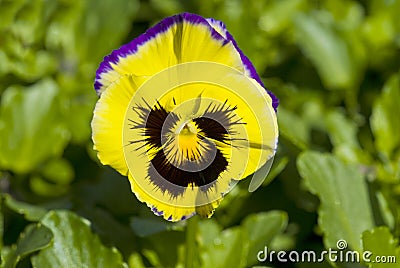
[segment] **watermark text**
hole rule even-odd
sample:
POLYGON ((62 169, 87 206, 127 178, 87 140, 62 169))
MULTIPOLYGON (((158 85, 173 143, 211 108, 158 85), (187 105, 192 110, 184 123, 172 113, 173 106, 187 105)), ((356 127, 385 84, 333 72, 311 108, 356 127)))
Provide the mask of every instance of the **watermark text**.
POLYGON ((276 261, 284 263, 286 262, 299 263, 318 263, 322 262, 326 260, 331 262, 352 263, 358 263, 362 262, 367 263, 396 263, 396 256, 391 255, 385 256, 376 256, 370 251, 365 251, 361 253, 357 251, 347 249, 347 242, 344 240, 338 240, 336 249, 329 248, 319 253, 315 251, 311 250, 307 250, 300 252, 294 250, 290 251, 279 251, 269 250, 266 245, 263 250, 261 250, 257 253, 257 257, 258 261, 263 262, 269 262, 271 263, 276 261))

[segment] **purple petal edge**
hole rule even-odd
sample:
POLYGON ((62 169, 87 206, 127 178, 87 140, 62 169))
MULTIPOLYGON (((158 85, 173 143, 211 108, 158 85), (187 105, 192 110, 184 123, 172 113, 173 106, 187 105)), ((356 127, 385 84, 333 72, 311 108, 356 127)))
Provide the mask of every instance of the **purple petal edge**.
POLYGON ((163 215, 163 211, 161 211, 157 210, 157 208, 153 206, 151 210, 154 211, 152 212, 159 216, 162 216, 163 215))
POLYGON ((139 47, 155 37, 159 34, 165 32, 172 26, 178 23, 185 21, 190 22, 194 24, 202 24, 209 27, 211 33, 213 38, 217 40, 221 40, 225 44, 229 42, 229 40, 227 40, 223 37, 208 23, 206 19, 198 15, 190 13, 181 13, 164 19, 130 42, 111 52, 112 53, 104 58, 96 72, 94 87, 99 96, 99 91, 102 85, 100 82, 101 74, 112 70, 111 63, 117 64, 120 58, 136 53, 139 47))
MULTIPOLYGON (((275 111, 276 112, 277 112, 277 108, 279 104, 279 99, 270 91, 266 88, 264 84, 261 80, 255 68, 247 56, 245 56, 241 49, 238 46, 232 35, 227 30, 226 33, 227 39, 231 41, 236 49, 239 53, 242 61, 245 66, 250 73, 250 77, 256 80, 261 86, 265 88, 269 96, 271 97, 272 101, 272 105, 275 111)), ((226 29, 225 25, 221 22, 219 23, 225 26, 223 27, 226 29)))
POLYGON ((279 100, 272 92, 267 89, 261 80, 255 68, 247 56, 245 56, 241 49, 238 46, 235 40, 232 35, 231 35, 227 29, 225 24, 221 21, 217 20, 213 18, 207 18, 206 20, 211 23, 219 25, 224 31, 224 35, 225 34, 227 39, 232 42, 232 43, 240 55, 242 62, 250 73, 250 77, 256 80, 261 86, 265 88, 272 100, 272 105, 276 113, 279 104, 279 100))
MULTIPOLYGON (((151 209, 156 215, 161 216, 164 214, 163 211, 158 210, 154 205, 151 209)), ((192 217, 192 216, 196 215, 196 212, 194 212, 192 213, 187 215, 183 215, 180 220, 185 220, 192 217)), ((171 214, 167 220, 170 221, 172 220, 172 216, 171 214)))

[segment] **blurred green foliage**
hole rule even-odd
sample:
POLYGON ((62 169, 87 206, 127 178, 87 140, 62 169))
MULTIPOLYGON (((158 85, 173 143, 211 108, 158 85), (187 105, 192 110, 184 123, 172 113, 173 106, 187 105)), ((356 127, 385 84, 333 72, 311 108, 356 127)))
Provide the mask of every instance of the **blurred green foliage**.
MULTIPOLYGON (((310 263, 259 262, 256 254, 266 246, 273 250, 313 250, 319 252, 330 247, 335 249, 338 239, 346 239, 349 249, 361 252, 368 250, 376 255, 394 255, 400 263, 400 250, 397 240, 400 234, 400 41, 399 0, 214 0, 210 1, 140 0, 0 0, 0 229, 1 267, 250 267, 259 265, 278 267, 313 267, 310 263), (212 219, 193 218, 173 225, 151 214, 144 204, 139 203, 131 192, 127 179, 111 169, 100 165, 92 148, 90 122, 97 97, 93 89, 95 71, 104 56, 141 33, 160 19, 184 10, 224 21, 242 49, 255 65, 265 83, 280 99, 278 114, 280 133, 279 147, 272 170, 263 186, 251 195, 247 190, 249 181, 242 181, 224 200, 212 219)), ((317 267, 397 267, 396 264, 362 263, 334 263, 327 259, 317 267)))

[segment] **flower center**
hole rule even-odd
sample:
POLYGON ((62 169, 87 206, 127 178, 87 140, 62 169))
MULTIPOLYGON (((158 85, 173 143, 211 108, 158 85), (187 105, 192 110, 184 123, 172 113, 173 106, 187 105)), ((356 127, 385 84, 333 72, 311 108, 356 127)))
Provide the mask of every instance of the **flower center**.
POLYGON ((212 186, 222 173, 228 170, 230 158, 228 154, 224 154, 222 147, 230 146, 232 136, 236 132, 229 132, 232 126, 244 123, 233 113, 238 107, 228 105, 226 100, 224 103, 210 103, 201 114, 193 118, 195 113, 189 110, 186 114, 166 110, 158 101, 153 107, 145 106, 134 107, 134 111, 139 115, 139 120, 130 120, 132 130, 140 129, 142 140, 132 142, 132 144, 143 141, 149 155, 148 178, 157 187, 164 191, 168 190, 174 196, 182 194, 188 186, 196 186, 201 187, 201 191, 206 191, 212 186), (184 188, 170 187, 165 181, 184 188))
POLYGON ((198 136, 199 130, 194 122, 190 121, 185 123, 184 123, 182 128, 180 129, 175 137, 177 141, 176 145, 178 146, 180 153, 181 154, 188 160, 193 161, 199 159, 200 156, 199 151, 200 153, 199 147, 198 149, 200 140, 198 136))

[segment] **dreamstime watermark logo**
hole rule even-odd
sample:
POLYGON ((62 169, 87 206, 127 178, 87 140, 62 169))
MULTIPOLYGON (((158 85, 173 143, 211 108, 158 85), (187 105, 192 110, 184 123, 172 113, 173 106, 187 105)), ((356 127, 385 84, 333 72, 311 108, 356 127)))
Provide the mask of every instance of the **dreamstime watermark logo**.
POLYGON ((304 263, 319 263, 327 260, 334 263, 338 262, 345 263, 396 263, 396 256, 391 255, 383 256, 376 256, 370 251, 365 251, 361 253, 357 251, 351 250, 348 249, 348 245, 346 240, 341 239, 336 242, 336 249, 329 248, 319 253, 312 250, 308 250, 300 252, 294 250, 292 251, 279 251, 269 250, 266 245, 263 250, 260 250, 257 254, 257 258, 259 262, 269 262, 271 263, 276 261, 281 262, 304 263))

